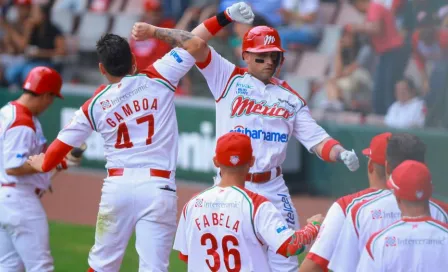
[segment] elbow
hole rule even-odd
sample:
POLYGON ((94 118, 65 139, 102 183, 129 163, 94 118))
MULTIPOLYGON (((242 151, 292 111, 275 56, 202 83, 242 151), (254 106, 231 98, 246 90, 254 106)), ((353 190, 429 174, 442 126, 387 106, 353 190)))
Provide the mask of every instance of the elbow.
POLYGON ((196 55, 200 52, 203 52, 207 46, 207 43, 202 39, 198 37, 195 37, 192 43, 190 43, 187 49, 187 50, 192 56, 196 55))

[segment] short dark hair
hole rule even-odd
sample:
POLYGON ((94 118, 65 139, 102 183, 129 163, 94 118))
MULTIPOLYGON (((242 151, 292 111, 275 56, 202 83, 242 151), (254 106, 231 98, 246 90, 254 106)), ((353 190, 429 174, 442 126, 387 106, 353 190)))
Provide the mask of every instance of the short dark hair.
POLYGON ((407 133, 394 133, 388 140, 387 150, 387 154, 386 159, 391 172, 399 165, 406 160, 414 160, 423 163, 425 163, 426 146, 422 140, 418 137, 414 135, 407 133))
POLYGON ((122 77, 130 73, 132 66, 132 55, 131 50, 129 44, 126 39, 114 34, 109 33, 102 36, 97 42, 96 49, 99 60, 103 65, 105 69, 110 75, 118 77, 122 77))

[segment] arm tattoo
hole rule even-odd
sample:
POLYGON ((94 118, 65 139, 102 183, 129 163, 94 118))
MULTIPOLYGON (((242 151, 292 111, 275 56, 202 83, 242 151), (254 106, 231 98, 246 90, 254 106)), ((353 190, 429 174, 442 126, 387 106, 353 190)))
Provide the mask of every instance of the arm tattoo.
POLYGON ((169 44, 174 47, 179 47, 183 48, 185 43, 186 42, 192 39, 195 36, 191 33, 183 30, 176 29, 156 28, 155 30, 155 34, 154 34, 157 39, 167 42, 169 44))

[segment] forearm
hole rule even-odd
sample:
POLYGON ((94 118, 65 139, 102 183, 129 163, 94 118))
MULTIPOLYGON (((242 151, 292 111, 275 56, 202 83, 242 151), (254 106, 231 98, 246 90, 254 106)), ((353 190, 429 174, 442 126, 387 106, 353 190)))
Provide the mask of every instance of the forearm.
POLYGON ((196 29, 193 29, 192 33, 200 38, 206 42, 207 42, 217 33, 223 28, 232 22, 231 18, 227 15, 225 11, 224 11, 215 16, 210 18, 206 20, 195 28, 196 29))
POLYGON ((189 52, 192 56, 196 58, 198 53, 206 47, 205 42, 201 38, 196 36, 192 33, 183 30, 175 29, 162 28, 153 26, 150 30, 154 32, 150 35, 160 40, 164 41, 174 47, 179 47, 184 49, 189 52))
POLYGON ((45 156, 44 161, 42 165, 42 171, 44 172, 48 172, 55 168, 56 166, 62 162, 68 153, 69 152, 73 149, 73 147, 64 143, 57 139, 49 146, 49 147, 45 153, 45 156))
POLYGON ((340 145, 340 143, 332 138, 327 138, 313 148, 314 153, 319 157, 325 161, 334 162, 338 161, 340 153, 346 150, 340 145))
POLYGON ((305 246, 311 244, 316 238, 318 234, 320 227, 320 223, 315 222, 313 223, 309 223, 302 229, 297 231, 286 241, 282 245, 277 251, 276 253, 286 257, 295 256, 301 254, 305 250, 305 246))
POLYGON ((25 162, 22 166, 15 168, 6 169, 6 173, 7 175, 16 176, 21 176, 35 174, 39 172, 33 168, 27 163, 25 162))

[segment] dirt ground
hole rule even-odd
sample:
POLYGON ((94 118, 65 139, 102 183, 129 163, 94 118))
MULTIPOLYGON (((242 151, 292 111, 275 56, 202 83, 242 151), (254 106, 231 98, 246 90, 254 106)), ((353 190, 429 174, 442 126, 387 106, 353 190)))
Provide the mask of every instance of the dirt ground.
MULTIPOLYGON (((42 199, 49 220, 75 224, 91 225, 95 225, 100 200, 102 184, 106 172, 96 171, 81 171, 77 170, 58 174, 53 181, 53 193, 46 193, 42 199)), ((303 227, 307 218, 317 213, 325 214, 332 203, 335 199, 311 197, 302 195, 292 197, 294 204, 299 214, 300 222, 303 227)), ((177 181, 178 193, 179 200, 178 203, 178 211, 180 211, 185 203, 196 193, 201 191, 205 188, 204 185, 177 181)))

